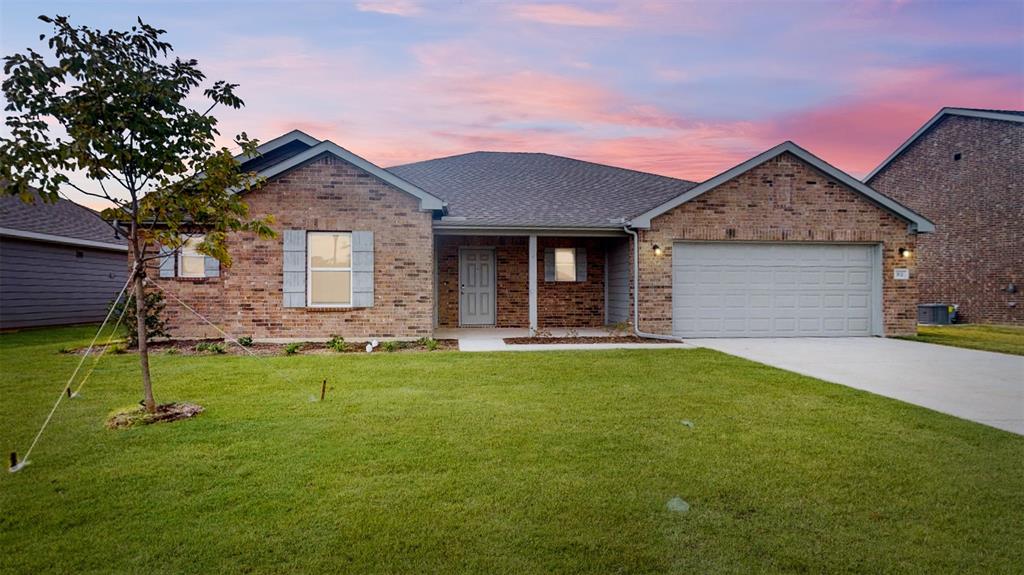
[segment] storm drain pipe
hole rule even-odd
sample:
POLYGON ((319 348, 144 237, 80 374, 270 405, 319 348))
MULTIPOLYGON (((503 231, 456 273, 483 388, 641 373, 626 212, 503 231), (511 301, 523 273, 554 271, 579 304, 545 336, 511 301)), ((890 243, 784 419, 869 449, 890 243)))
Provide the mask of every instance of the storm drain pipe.
POLYGON ((678 337, 644 332, 639 329, 639 294, 640 290, 639 277, 639 240, 638 233, 630 227, 628 222, 623 225, 623 230, 632 236, 633 252, 633 332, 637 337, 648 338, 678 342, 683 342, 684 340, 678 337))

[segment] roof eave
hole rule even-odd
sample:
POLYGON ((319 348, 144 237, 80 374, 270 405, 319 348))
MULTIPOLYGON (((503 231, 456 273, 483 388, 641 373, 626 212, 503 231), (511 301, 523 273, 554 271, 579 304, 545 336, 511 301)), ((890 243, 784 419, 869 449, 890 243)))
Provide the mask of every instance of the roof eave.
POLYGON ((89 240, 67 236, 34 232, 10 228, 0 227, 0 236, 41 242, 92 248, 110 251, 127 252, 129 247, 127 245, 89 240))

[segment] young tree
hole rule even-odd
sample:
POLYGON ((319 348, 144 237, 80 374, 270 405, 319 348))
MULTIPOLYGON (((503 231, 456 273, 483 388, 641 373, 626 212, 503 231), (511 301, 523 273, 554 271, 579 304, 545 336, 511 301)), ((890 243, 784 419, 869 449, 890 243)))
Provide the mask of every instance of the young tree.
MULTIPOLYGON (((1 193, 18 195, 29 202, 33 185, 45 201, 55 201, 64 186, 111 203, 101 215, 122 230, 128 240, 133 263, 138 343, 145 407, 151 413, 156 409, 150 377, 144 307, 147 269, 160 256, 154 246, 159 243, 174 254, 191 235, 200 231, 205 235, 198 251, 231 265, 226 246, 227 233, 245 230, 272 238, 271 219, 250 219, 246 205, 236 192, 247 190, 260 183, 253 173, 242 173, 229 149, 216 146, 217 121, 210 113, 219 105, 240 109, 244 103, 234 92, 237 85, 219 81, 202 90, 202 100, 192 93, 206 80, 195 60, 171 59, 172 45, 159 39, 166 32, 141 22, 127 31, 106 31, 72 26, 67 17, 38 17, 53 27, 52 35, 40 34, 53 56, 48 60, 33 49, 5 57, 3 89, 10 137, 0 137, 0 178, 8 182, 1 193), (80 187, 68 176, 76 174, 94 183, 80 187), (205 100, 203 111, 193 109, 187 102, 205 100)), ((243 133, 234 139, 245 154, 256 154, 256 143, 243 133)))

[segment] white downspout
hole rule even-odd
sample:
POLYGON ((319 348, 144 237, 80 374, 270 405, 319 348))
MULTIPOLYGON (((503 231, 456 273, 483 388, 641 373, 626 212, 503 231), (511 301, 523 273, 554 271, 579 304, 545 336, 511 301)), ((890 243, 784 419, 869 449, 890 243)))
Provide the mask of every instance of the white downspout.
POLYGON ((623 225, 623 230, 632 236, 632 240, 634 249, 633 260, 633 332, 638 337, 680 342, 685 341, 679 337, 644 332, 639 330, 639 294, 640 290, 639 277, 639 238, 637 232, 631 229, 628 222, 623 225))

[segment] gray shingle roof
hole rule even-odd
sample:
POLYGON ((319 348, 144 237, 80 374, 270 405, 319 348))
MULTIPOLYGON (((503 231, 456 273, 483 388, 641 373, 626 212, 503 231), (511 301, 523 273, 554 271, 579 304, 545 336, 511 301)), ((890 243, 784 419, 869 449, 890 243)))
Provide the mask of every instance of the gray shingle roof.
POLYGON ((640 214, 694 187, 694 182, 541 153, 475 152, 392 167, 389 171, 448 202, 448 222, 465 226, 620 227, 616 219, 640 214))
POLYGON ((55 203, 47 203, 36 197, 34 203, 26 203, 16 196, 0 195, 0 228, 109 244, 128 245, 123 238, 117 239, 112 228, 102 220, 96 212, 65 199, 60 199, 55 203))

